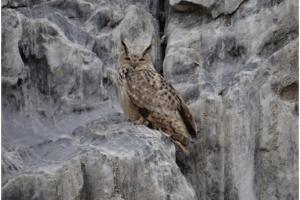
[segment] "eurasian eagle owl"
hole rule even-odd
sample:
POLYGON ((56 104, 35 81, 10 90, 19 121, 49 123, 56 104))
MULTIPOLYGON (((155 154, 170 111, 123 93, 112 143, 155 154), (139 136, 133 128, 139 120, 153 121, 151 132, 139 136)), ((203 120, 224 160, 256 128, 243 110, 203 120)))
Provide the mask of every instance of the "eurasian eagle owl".
POLYGON ((196 127, 195 122, 191 113, 183 99, 173 87, 168 83, 164 79, 155 69, 152 63, 148 52, 151 46, 151 44, 138 54, 130 51, 126 42, 123 39, 121 42, 124 49, 123 53, 119 56, 118 75, 118 80, 117 84, 119 100, 124 111, 129 120, 137 124, 144 124, 146 121, 152 127, 160 130, 185 152, 188 153, 188 145, 190 136, 196 136, 196 127))

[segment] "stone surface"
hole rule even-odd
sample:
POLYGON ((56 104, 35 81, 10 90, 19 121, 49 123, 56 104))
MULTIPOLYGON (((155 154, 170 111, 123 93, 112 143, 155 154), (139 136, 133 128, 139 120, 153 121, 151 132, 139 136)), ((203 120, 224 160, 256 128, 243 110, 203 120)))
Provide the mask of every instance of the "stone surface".
MULTIPOLYGON (((157 131, 151 130, 143 126, 134 126, 118 116, 113 116, 100 120, 95 120, 84 126, 76 128, 70 135, 64 136, 56 140, 47 142, 39 145, 34 162, 38 162, 29 167, 35 171, 28 171, 9 180, 3 187, 2 198, 7 200, 18 199, 101 199, 176 199, 180 200, 187 199, 196 199, 194 191, 180 171, 175 162, 175 148, 168 139, 157 131)), ((26 160, 29 157, 22 157, 26 160)))
POLYGON ((176 10, 182 12, 186 12, 197 11, 201 13, 208 13, 214 18, 216 18, 221 15, 229 15, 235 12, 245 0, 193 0, 183 0, 185 1, 179 0, 170 0, 169 2, 172 7, 176 10))
POLYGON ((115 74, 116 62, 120 49, 120 31, 137 48, 142 48, 152 42, 152 57, 157 66, 161 66, 160 40, 156 9, 159 5, 150 3, 134 5, 120 1, 44 1, 25 2, 9 0, 2 10, 3 24, 2 44, 4 49, 2 56, 2 112, 3 116, 2 127, 2 189, 3 199, 162 199, 196 199, 195 192, 180 171, 175 162, 175 147, 158 132, 144 127, 138 127, 125 123, 125 119, 119 117, 120 109, 116 102, 115 85, 115 74), (133 39, 145 36, 139 41, 133 39))
POLYGON ((298 1, 269 0, 265 1, 226 0, 220 1, 190 0, 151 1, 139 0, 56 0, 52 1, 38 0, 33 1, 10 0, 2 2, 2 175, 2 199, 96 199, 127 200, 158 199, 265 200, 298 199, 298 63, 298 1), (137 49, 143 49, 148 43, 152 43, 151 56, 157 70, 183 94, 196 119, 199 132, 197 138, 191 141, 191 154, 187 156, 176 150, 172 143, 158 132, 143 126, 135 126, 125 121, 116 96, 115 86, 116 62, 121 49, 120 38, 122 34, 129 44, 137 49))
POLYGON ((243 199, 247 200, 260 199, 298 199, 298 79, 298 1, 271 1, 263 3, 259 1, 245 1, 233 14, 221 16, 215 19, 209 14, 197 10, 182 13, 170 8, 165 31, 167 43, 163 68, 164 74, 185 96, 188 100, 199 125, 199 138, 194 142, 192 153, 189 157, 178 156, 177 161, 183 172, 196 190, 198 199, 243 199))

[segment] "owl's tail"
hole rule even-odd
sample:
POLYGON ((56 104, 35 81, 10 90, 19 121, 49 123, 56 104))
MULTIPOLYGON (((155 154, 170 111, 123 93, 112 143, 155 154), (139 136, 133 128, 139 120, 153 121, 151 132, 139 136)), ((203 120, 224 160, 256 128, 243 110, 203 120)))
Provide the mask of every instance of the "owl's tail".
POLYGON ((196 134, 197 130, 195 121, 189 109, 185 103, 183 101, 179 109, 179 112, 189 133, 192 137, 196 137, 196 134))
POLYGON ((177 124, 181 124, 178 120, 174 121, 174 118, 171 118, 167 116, 165 116, 159 113, 153 112, 148 115, 147 119, 150 123, 152 127, 159 129, 163 132, 163 134, 170 138, 174 144, 175 143, 184 153, 189 154, 188 146, 189 142, 189 140, 188 135, 183 127, 177 124))
POLYGON ((178 146, 182 151, 188 155, 189 155, 190 151, 189 153, 188 144, 188 138, 185 137, 181 135, 181 139, 179 141, 177 137, 177 140, 175 136, 177 135, 173 134, 175 135, 171 135, 171 137, 170 137, 173 142, 178 145, 178 146))

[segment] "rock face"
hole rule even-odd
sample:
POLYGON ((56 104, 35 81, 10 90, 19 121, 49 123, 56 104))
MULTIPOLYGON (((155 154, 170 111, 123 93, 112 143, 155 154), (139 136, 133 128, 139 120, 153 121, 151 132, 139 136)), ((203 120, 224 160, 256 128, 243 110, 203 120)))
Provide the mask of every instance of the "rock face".
POLYGON ((10 0, 2 2, 2 193, 4 200, 21 199, 68 199, 73 200, 112 199, 140 200, 145 199, 192 199, 265 200, 298 199, 298 1, 257 1, 229 0, 217 1, 195 0, 146 1, 138 0, 78 0, 30 1, 10 0), (196 119, 199 132, 197 138, 191 142, 191 154, 187 156, 175 151, 174 145, 158 132, 143 126, 134 126, 124 119, 116 97, 115 86, 116 64, 121 48, 120 39, 122 34, 136 50, 144 48, 146 44, 152 42, 151 55, 157 70, 183 94, 196 119))
POLYGON ((41 156, 35 160, 41 162, 36 170, 18 176, 10 180, 3 188, 3 199, 105 199, 195 199, 195 195, 194 191, 180 171, 175 162, 175 149, 171 142, 165 138, 157 131, 151 130, 142 126, 134 126, 121 120, 119 116, 110 116, 112 117, 94 121, 84 126, 76 128, 68 137, 62 137, 57 140, 41 144, 35 153, 41 156), (56 159, 54 164, 52 158, 56 159))
POLYGON ((191 4, 185 2, 185 6, 192 6, 196 3, 203 8, 187 12, 176 12, 170 6, 165 32, 167 38, 167 45, 163 68, 166 77, 178 87, 189 101, 200 128, 199 139, 195 141, 193 153, 188 157, 179 157, 178 162, 184 173, 195 189, 198 199, 243 199, 247 200, 260 199, 297 199, 298 175, 298 72, 298 20, 297 16, 298 2, 294 1, 270 1, 263 3, 259 1, 244 1, 230 16, 225 13, 217 18, 213 17, 213 10, 207 9, 205 15, 202 11, 207 6, 201 1, 195 1, 191 4))

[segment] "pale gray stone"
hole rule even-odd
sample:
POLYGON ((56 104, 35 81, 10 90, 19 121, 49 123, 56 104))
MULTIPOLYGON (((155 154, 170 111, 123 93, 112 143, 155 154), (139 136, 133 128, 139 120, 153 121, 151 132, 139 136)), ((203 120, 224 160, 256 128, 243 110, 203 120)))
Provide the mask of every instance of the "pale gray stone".
MULTIPOLYGON (((197 140, 193 142, 192 154, 187 157, 178 154, 177 161, 183 172, 196 190, 198 199, 241 199, 245 200, 264 199, 298 199, 298 157, 298 48, 298 1, 271 1, 263 3, 259 1, 246 1, 238 6, 233 6, 233 0, 224 15, 237 8, 231 15, 220 16, 215 20, 200 9, 182 13, 176 10, 170 10, 165 34, 168 39, 163 68, 164 74, 179 90, 189 82, 189 88, 196 88, 194 93, 184 93, 189 102, 198 123, 199 135, 197 140), (198 92, 197 99, 193 96, 198 92)), ((197 2, 203 7, 206 5, 197 2)))
POLYGON ((245 1, 243 0, 193 0, 183 0, 185 1, 179 0, 170 0, 170 5, 174 7, 175 10, 183 12, 197 11, 202 12, 206 12, 210 13, 213 18, 215 18, 223 14, 223 15, 227 15, 231 14, 236 11, 239 6, 245 1))
POLYGON ((2 190, 2 198, 9 200, 16 199, 54 199, 108 199, 112 200, 121 199, 160 199, 191 200, 196 199, 195 192, 181 173, 175 162, 175 148, 168 139, 157 131, 151 130, 143 126, 135 126, 126 122, 118 123, 119 117, 113 117, 110 124, 106 118, 104 121, 98 120, 74 130, 72 134, 62 137, 57 140, 44 143, 39 145, 37 154, 39 154, 41 163, 36 166, 30 166, 35 170, 14 177, 5 184, 2 190), (66 155, 65 149, 74 149, 66 155), (57 162, 52 162, 55 156, 57 162))
POLYGON ((298 1, 271 0, 263 1, 228 0, 218 1, 194 0, 147 1, 143 0, 56 0, 52 1, 40 0, 2 0, 2 167, 2 199, 72 199, 149 200, 164 199, 265 200, 298 199, 298 79, 298 1), (121 51, 120 35, 126 38, 130 47, 138 51, 152 42, 151 56, 156 68, 184 96, 197 122, 198 134, 191 142, 191 152, 188 156, 175 149, 174 145, 157 131, 144 126, 136 126, 126 121, 117 101, 115 88, 117 59, 121 51))

